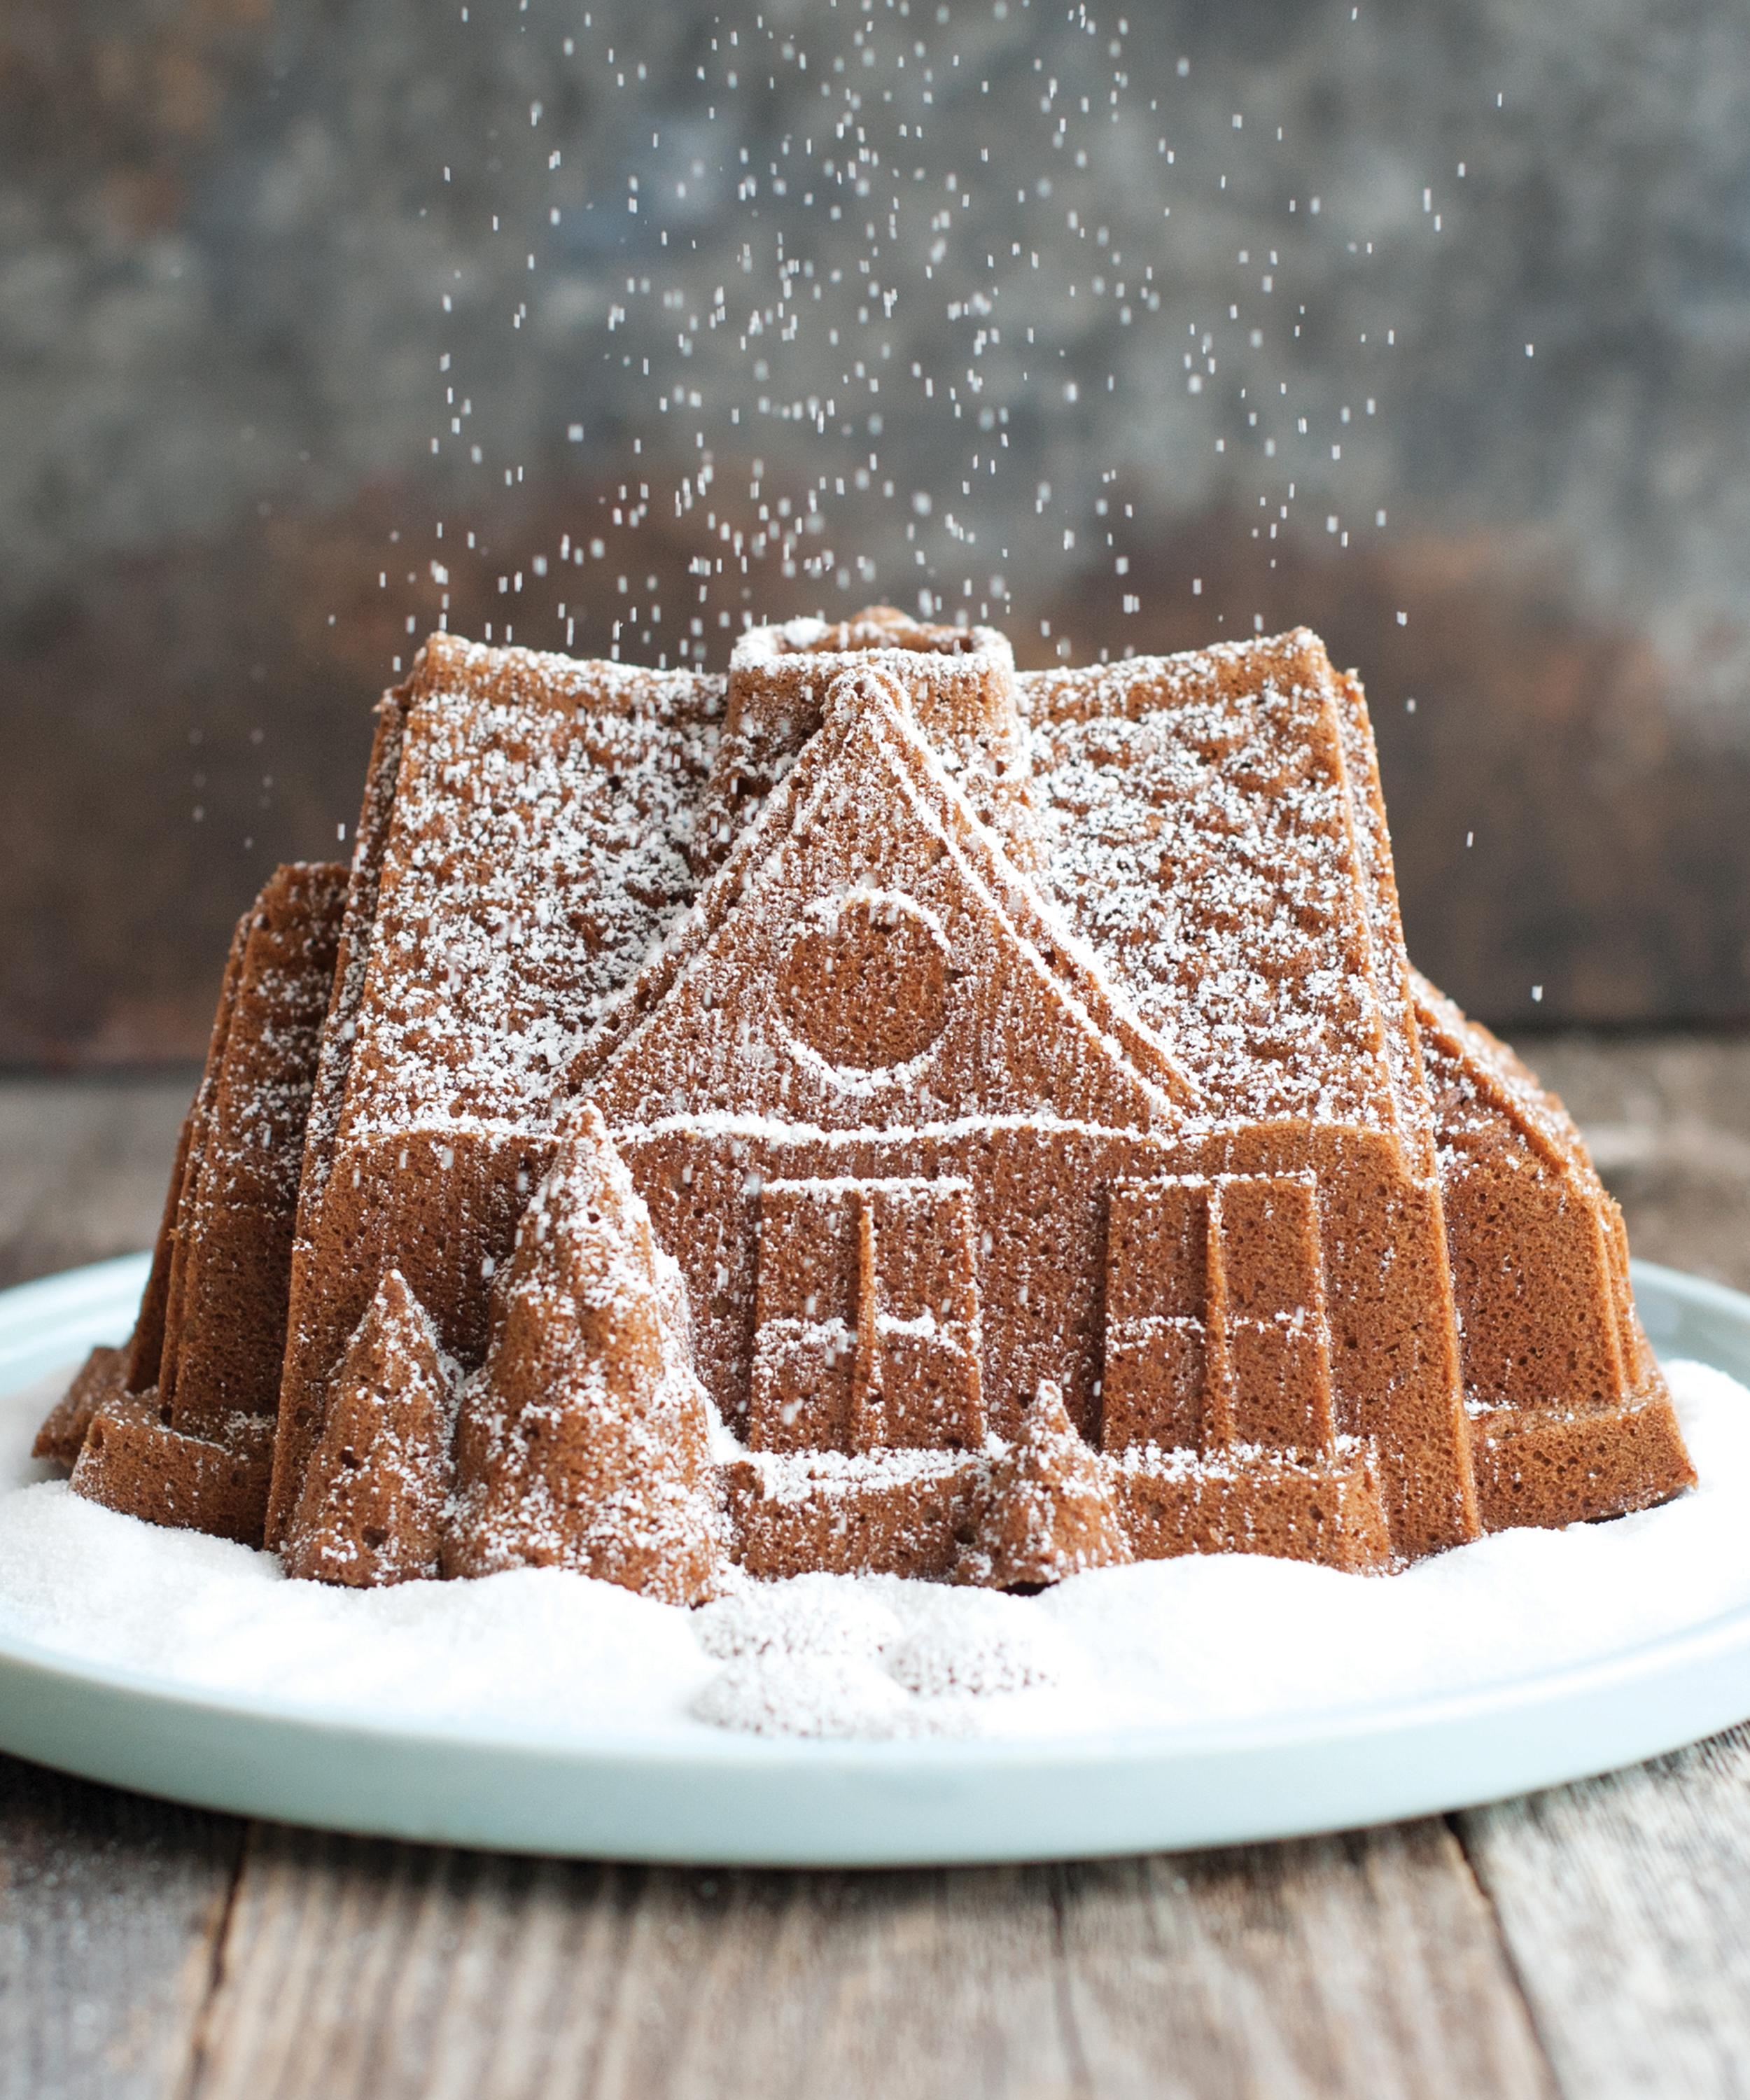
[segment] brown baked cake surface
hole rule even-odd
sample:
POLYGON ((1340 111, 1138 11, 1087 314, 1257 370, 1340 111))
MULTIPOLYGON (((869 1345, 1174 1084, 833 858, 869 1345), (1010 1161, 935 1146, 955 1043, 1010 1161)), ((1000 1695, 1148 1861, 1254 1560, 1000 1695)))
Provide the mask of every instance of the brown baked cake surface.
MULTIPOLYGON (((330 1004, 346 871, 324 864, 279 868, 239 924, 231 951, 205 1068, 184 1127, 141 1313, 123 1360, 108 1371, 108 1388, 58 1455, 72 1460, 76 1490, 119 1511, 260 1544, 276 1427, 300 1165, 321 1032, 330 1004)), ((93 1365, 74 1390, 90 1392, 93 1365)))
POLYGON ((408 683, 384 700, 350 872, 304 871, 256 917, 303 958, 287 1017, 269 1014, 247 939, 234 958, 132 1355, 94 1362, 42 1433, 82 1490, 125 1509, 279 1546, 296 1573, 359 1584, 554 1561, 677 1602, 710 1595, 727 1555, 755 1576, 878 1570, 1024 1587, 1131 1557, 1249 1550, 1383 1570, 1505 1525, 1602 1517, 1668 1498, 1693 1478, 1668 1396, 1633 1312, 1621 1220, 1567 1117, 1510 1054, 1413 975, 1405 955, 1365 701, 1307 631, 1184 655, 1029 675, 993 631, 926 626, 879 607, 841 624, 800 620, 743 636, 725 681, 430 639, 408 683), (298 1111, 275 1123, 271 1161, 238 1149, 233 1101, 272 1070, 298 1111))

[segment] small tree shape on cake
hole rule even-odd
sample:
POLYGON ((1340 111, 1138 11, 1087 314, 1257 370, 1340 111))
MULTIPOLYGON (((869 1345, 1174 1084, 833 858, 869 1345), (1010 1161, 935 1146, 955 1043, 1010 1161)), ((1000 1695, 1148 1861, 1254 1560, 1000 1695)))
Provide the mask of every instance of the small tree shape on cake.
POLYGON ((287 1572, 295 1577, 363 1587, 439 1577, 441 1526, 451 1484, 457 1369, 443 1352, 430 1318, 398 1268, 385 1273, 328 1387, 323 1431, 309 1465, 282 1552, 287 1572))
POLYGON ((1014 1445, 994 1463, 973 1539, 963 1551, 954 1572, 957 1581, 1006 1590, 1037 1590, 1087 1569, 1127 1564, 1134 1558, 1131 1544, 1109 1493, 1102 1459, 1078 1434, 1066 1412, 1060 1387, 1043 1380, 1014 1445))
POLYGON ((593 1103, 577 1111, 518 1227, 514 1250, 496 1289, 487 1359, 465 1387, 457 1440, 457 1488, 444 1538, 444 1573, 477 1577, 522 1565, 556 1565, 621 1585, 668 1604, 690 1605, 715 1593, 725 1559, 710 1450, 709 1404, 692 1364, 685 1286, 676 1263, 655 1242, 648 1211, 593 1103))

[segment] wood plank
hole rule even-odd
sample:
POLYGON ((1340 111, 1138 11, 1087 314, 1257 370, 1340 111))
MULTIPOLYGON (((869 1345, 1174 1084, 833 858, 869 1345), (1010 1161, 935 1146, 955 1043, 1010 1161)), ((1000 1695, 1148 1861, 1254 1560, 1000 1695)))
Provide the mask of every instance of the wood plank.
POLYGON ((231 1820, 126 1795, 0 1757, 0 2100, 156 2100, 180 2089, 199 2011, 207 1997, 241 1841, 241 1826, 231 1820))
MULTIPOLYGON (((0 2100, 143 2100, 179 2093, 184 2083, 243 1841, 240 1823, 112 1790, 0 1757, 0 2100)), ((190 1080, 174 1075, 91 1083, 9 1079, 0 1090, 0 1286, 150 1243, 190 1080)))
POLYGON ((1589 2097, 1678 2093, 1690 2100, 1750 2093, 1750 1726, 1651 1764, 1457 1818, 1462 1840, 1502 1926, 1543 2041, 1566 2091, 1589 2097))
POLYGON ((1153 1859, 1065 1869, 1063 1917, 1065 2001, 1089 2090, 1104 2095, 1545 2095, 1554 2089, 1488 1910, 1448 1830, 1432 1820, 1369 1833, 1173 1860, 1153 1859))
POLYGON ((240 1886, 196 2095, 292 2100, 292 2096, 477 2096, 709 2094, 981 2092, 1006 2089, 988 2076, 993 2052, 1052 2038, 1051 1994, 1017 1999, 1014 2036, 991 2018, 962 2021, 957 2013, 1012 1975, 1018 1985, 1049 1961, 1054 1918, 1042 1876, 809 1876, 683 1873, 514 1860, 267 1832, 240 1886))
POLYGON ((637 1877, 614 1870, 399 1846, 264 1826, 257 1830, 240 1883, 190 2097, 243 2092, 258 2100, 292 2094, 381 2096, 560 2093, 586 2061, 615 1975, 613 1952, 637 1877))
POLYGON ((1487 1906, 1444 1825, 1182 1860, 865 1875, 677 1872, 533 1863, 266 1830, 253 1846, 235 1904, 194 2093, 201 2100, 390 2100, 411 2093, 478 2100, 591 2095, 593 2100, 815 2100, 815 2096, 1150 2095, 1546 2095, 1552 2089, 1487 1906))

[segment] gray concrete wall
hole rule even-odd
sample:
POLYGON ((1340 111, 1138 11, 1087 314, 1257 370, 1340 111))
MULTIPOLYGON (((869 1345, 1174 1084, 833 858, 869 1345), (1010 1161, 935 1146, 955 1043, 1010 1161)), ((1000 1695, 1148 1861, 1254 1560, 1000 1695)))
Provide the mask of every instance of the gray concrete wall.
POLYGON ((1750 1011, 1750 58, 1737 11, 1713 4, 1099 5, 1019 0, 655 7, 626 0, 15 0, 0 17, 0 1057, 112 1060, 187 1051, 202 1034, 227 924, 276 858, 326 852, 355 807, 372 695, 435 621, 501 638, 718 663, 745 617, 884 598, 1007 624, 1026 661, 1165 648, 1305 620, 1366 679, 1382 746, 1413 947, 1457 997, 1503 1021, 1721 1018, 1750 1011))

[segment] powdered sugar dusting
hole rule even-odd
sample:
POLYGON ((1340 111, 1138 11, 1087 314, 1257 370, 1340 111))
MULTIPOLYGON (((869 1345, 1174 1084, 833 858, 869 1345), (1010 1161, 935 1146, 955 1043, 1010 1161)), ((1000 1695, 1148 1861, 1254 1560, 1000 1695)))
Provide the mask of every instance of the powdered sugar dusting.
POLYGON ((704 1687, 690 1705, 694 1718, 720 1727, 743 1733, 822 1738, 857 1737, 876 1740, 949 1732, 928 1709, 909 1699, 902 1688, 874 1665, 840 1658, 786 1657, 734 1663, 704 1687))
POLYGON ((1391 1128, 1397 1121, 1379 993, 1371 977, 1367 905, 1342 765, 1333 679, 1311 637, 1291 636, 1276 647, 1227 644, 1191 657, 1139 660, 1016 681, 1034 723, 1034 783, 1049 845, 1043 880, 1138 1008, 1227 1117, 1305 1117, 1391 1128))
POLYGON ((693 893, 687 852, 694 808, 716 745, 719 681, 486 649, 443 640, 408 715, 344 1115, 342 1140, 444 1122, 540 1128, 572 1052, 608 994, 631 977, 693 893))
POLYGON ((759 1656, 808 1657, 870 1661, 901 1636, 901 1622, 893 1609, 865 1586, 852 1586, 835 1577, 809 1573, 779 1584, 746 1584, 738 1593, 704 1607, 695 1617, 694 1630, 706 1652, 726 1661, 759 1656))
POLYGON ((1031 1609, 1029 1600, 981 1589, 968 1592, 939 1593, 921 1598, 909 1630, 883 1658, 891 1675, 909 1690, 924 1697, 984 1697, 1057 1684, 1074 1670, 1071 1648, 1046 1616, 1031 1609))

